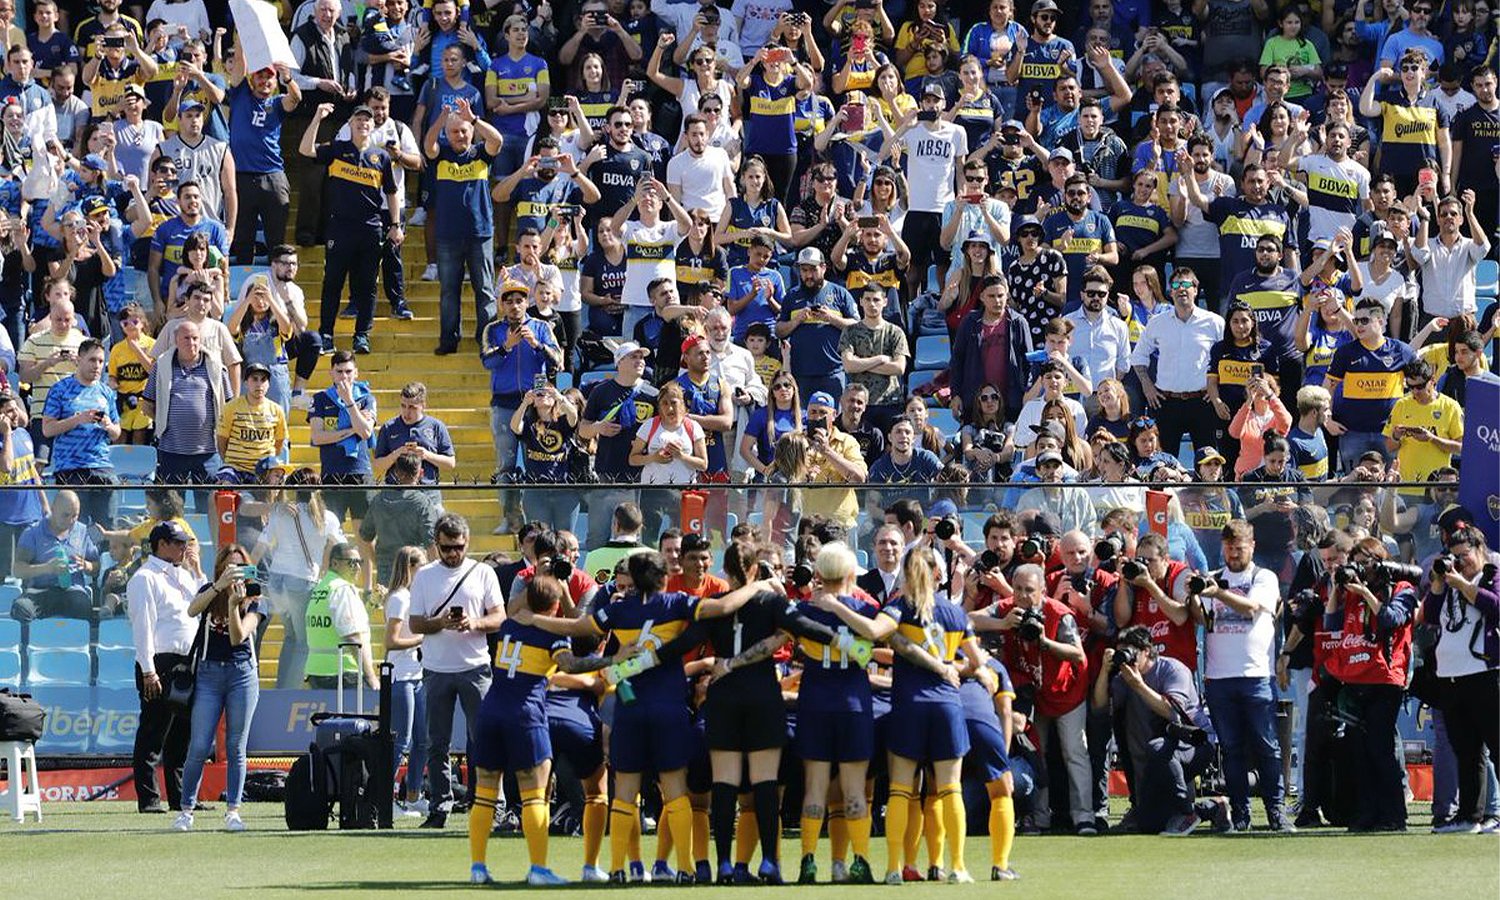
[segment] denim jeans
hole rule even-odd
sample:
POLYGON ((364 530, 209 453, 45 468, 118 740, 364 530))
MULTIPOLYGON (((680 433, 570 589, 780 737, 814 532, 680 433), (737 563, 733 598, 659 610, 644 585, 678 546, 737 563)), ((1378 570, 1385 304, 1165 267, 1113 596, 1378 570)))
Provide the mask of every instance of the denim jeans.
POLYGON ((634 340, 635 327, 641 321, 646 318, 654 311, 650 305, 639 306, 625 305, 621 330, 621 335, 627 340, 634 340))
POLYGON ((1343 472, 1350 472, 1357 466, 1359 457, 1369 450, 1379 451, 1388 462, 1390 457, 1386 448, 1384 435, 1379 432, 1363 432, 1349 431, 1339 437, 1339 446, 1338 453, 1340 466, 1343 472))
POLYGON ((491 406, 489 411, 492 439, 496 454, 496 467, 500 472, 515 469, 518 464, 519 437, 510 429, 510 421, 516 411, 516 407, 491 406))
POLYGON ((1275 701, 1269 677, 1242 677, 1205 680, 1205 697, 1222 752, 1225 781, 1233 818, 1238 822, 1248 822, 1250 813, 1248 774, 1251 757, 1256 767, 1259 789, 1269 812, 1283 805, 1280 752, 1275 730, 1275 701))
POLYGON ((412 797, 420 793, 424 768, 428 758, 427 707, 423 681, 416 679, 392 682, 392 726, 395 732, 394 765, 398 769, 402 757, 406 755, 408 768, 401 796, 412 797))
POLYGON ((494 285, 493 238, 438 240, 436 248, 436 262, 440 286, 440 319, 439 346, 456 348, 460 342, 462 316, 461 297, 466 269, 474 295, 476 321, 473 334, 481 337, 486 326, 496 315, 494 285))
POLYGON ((522 500, 526 518, 530 521, 544 521, 551 525, 554 530, 563 530, 574 531, 580 504, 580 495, 576 487, 559 486, 555 488, 531 488, 523 492, 522 500))
POLYGON ((293 576, 271 573, 265 584, 272 610, 282 618, 283 642, 279 658, 276 685, 277 689, 295 689, 303 686, 308 650, 306 631, 306 613, 309 595, 314 582, 293 576))
POLYGON ((241 804, 246 772, 246 752, 248 733, 258 700, 259 688, 257 668, 253 658, 229 662, 205 659, 199 663, 193 700, 189 749, 184 765, 182 809, 191 811, 197 800, 205 762, 212 751, 219 718, 223 714, 226 720, 227 804, 232 810, 241 804))
POLYGON ((490 667, 486 665, 474 669, 455 673, 443 673, 423 669, 423 687, 427 704, 428 757, 427 762, 431 808, 447 811, 452 805, 453 795, 449 761, 455 701, 462 705, 467 727, 468 743, 472 748, 474 740, 473 730, 481 702, 491 683, 490 667))

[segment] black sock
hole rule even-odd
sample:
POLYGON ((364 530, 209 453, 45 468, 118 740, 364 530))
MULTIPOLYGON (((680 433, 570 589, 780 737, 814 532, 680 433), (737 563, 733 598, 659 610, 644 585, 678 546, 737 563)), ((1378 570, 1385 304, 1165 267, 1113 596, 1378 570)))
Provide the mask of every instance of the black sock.
POLYGON ((754 805, 763 858, 779 865, 780 812, 779 783, 774 781, 756 783, 752 787, 754 805))
POLYGON ((711 789, 710 817, 717 858, 721 866, 727 862, 733 863, 732 850, 737 810, 738 785, 714 782, 711 789))

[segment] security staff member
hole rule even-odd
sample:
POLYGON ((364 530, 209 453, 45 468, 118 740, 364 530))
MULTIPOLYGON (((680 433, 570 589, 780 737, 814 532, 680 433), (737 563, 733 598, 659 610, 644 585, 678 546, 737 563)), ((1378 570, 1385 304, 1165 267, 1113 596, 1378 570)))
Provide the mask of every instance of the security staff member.
POLYGON ((308 687, 328 689, 337 687, 341 668, 346 671, 345 682, 352 683, 361 673, 371 690, 379 687, 371 652, 369 616, 352 580, 362 567, 358 547, 351 543, 336 545, 330 552, 329 566, 309 594, 306 615, 306 630, 309 653, 306 668, 308 687), (359 644, 357 656, 338 645, 359 644), (339 654, 344 655, 345 665, 340 665, 339 654))
POLYGON ((346 275, 349 282, 351 304, 356 310, 354 353, 370 353, 369 332, 373 322, 377 268, 382 251, 382 236, 397 248, 404 238, 392 161, 386 149, 373 146, 370 139, 375 116, 368 106, 356 107, 349 121, 350 139, 318 144, 316 139, 321 122, 334 111, 332 103, 319 104, 302 138, 299 153, 327 167, 327 246, 321 305, 320 333, 325 354, 333 349, 333 332, 346 275))

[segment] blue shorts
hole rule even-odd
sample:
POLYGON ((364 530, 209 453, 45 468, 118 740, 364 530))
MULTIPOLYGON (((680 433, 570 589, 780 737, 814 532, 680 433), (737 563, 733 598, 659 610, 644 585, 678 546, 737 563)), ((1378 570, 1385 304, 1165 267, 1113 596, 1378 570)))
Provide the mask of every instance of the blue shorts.
POLYGON ((500 703, 484 702, 473 728, 474 744, 470 754, 473 765, 486 770, 516 772, 534 768, 541 762, 552 758, 553 754, 545 708, 524 707, 518 715, 514 707, 506 708, 500 703))
POLYGON ((860 762, 870 760, 874 753, 874 720, 869 712, 811 712, 803 710, 798 720, 795 740, 798 753, 804 760, 824 762, 860 762))
POLYGON ((700 716, 693 721, 690 754, 687 769, 687 785, 690 793, 705 794, 711 791, 713 782, 712 771, 706 734, 706 724, 700 716))
POLYGON ((548 702, 548 730, 555 758, 564 759, 578 777, 585 777, 597 771, 604 761, 604 750, 602 732, 597 716, 586 712, 570 704, 564 706, 558 703, 548 702))
POLYGON ((995 781, 1011 769, 1003 732, 992 723, 967 719, 966 724, 970 747, 964 762, 965 776, 975 776, 987 782, 995 781))
POLYGON ((694 737, 690 713, 686 706, 667 705, 647 706, 640 703, 616 703, 608 751, 611 765, 617 771, 631 773, 655 772, 664 773, 686 768, 692 754, 694 737))
POLYGON ((904 758, 926 763, 942 760, 963 758, 969 750, 969 739, 962 708, 959 703, 905 703, 893 708, 887 733, 888 751, 904 758))

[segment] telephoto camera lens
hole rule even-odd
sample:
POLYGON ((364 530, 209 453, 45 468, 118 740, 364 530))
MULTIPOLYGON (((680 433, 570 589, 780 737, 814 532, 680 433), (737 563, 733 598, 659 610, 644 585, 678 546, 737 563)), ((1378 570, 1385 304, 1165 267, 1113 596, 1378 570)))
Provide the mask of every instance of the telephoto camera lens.
POLYGON ((567 581, 571 576, 573 569, 573 565, 568 559, 561 557, 552 557, 550 564, 550 569, 552 576, 561 581, 567 581))
POLYGON ((1000 561, 998 555, 995 551, 987 549, 980 554, 978 558, 978 566, 981 571, 989 571, 1000 567, 1000 561))
POLYGON ((944 517, 935 522, 933 528, 934 535, 941 541, 946 541, 950 540, 958 533, 959 523, 950 517, 944 517))
POLYGON ((799 563, 793 568, 791 578, 792 584, 800 589, 808 587, 812 583, 814 576, 814 572, 811 566, 806 563, 799 563))
POLYGON ((1145 573, 1146 569, 1145 565, 1138 560, 1132 559, 1124 561, 1121 565, 1120 570, 1121 576, 1131 581, 1145 573))
POLYGON ((1106 535, 1097 542, 1094 549, 1094 554, 1097 561, 1102 564, 1110 561, 1125 550, 1125 543, 1123 537, 1117 533, 1112 532, 1106 535))
POLYGON ((1024 560, 1030 560, 1042 555, 1041 544, 1035 539, 1029 538, 1021 542, 1018 547, 1017 552, 1018 557, 1024 560))

